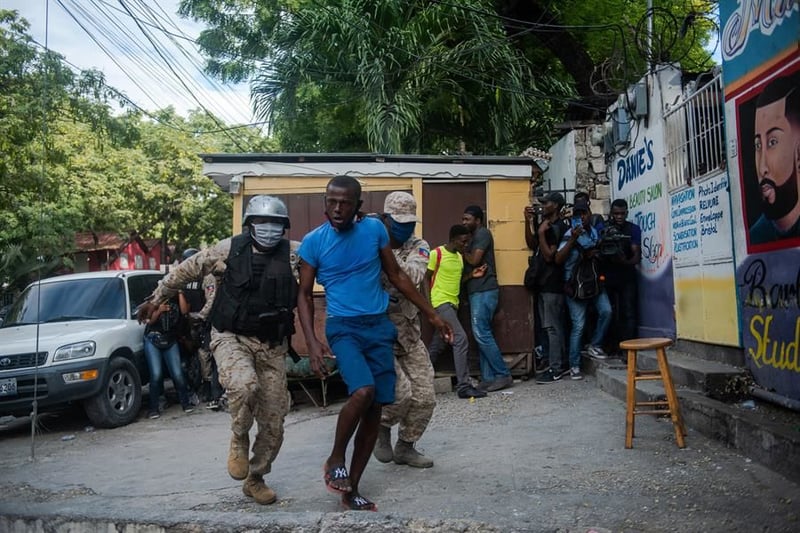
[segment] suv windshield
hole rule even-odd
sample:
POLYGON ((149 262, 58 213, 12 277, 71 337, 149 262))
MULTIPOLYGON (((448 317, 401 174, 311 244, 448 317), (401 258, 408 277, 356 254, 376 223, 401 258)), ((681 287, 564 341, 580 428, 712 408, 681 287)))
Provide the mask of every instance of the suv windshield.
POLYGON ((9 327, 17 325, 37 323, 37 306, 41 309, 39 322, 57 322, 75 320, 114 319, 126 319, 126 299, 123 279, 117 278, 99 278, 97 279, 76 279, 65 281, 31 285, 22 293, 9 310, 1 327, 9 327))

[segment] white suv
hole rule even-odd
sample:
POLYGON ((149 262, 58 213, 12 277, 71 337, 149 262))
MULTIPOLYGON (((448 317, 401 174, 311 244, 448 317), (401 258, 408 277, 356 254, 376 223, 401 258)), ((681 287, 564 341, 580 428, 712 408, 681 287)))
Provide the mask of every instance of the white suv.
POLYGON ((89 420, 97 427, 115 427, 129 424, 137 417, 142 401, 142 384, 147 381, 148 373, 143 354, 143 325, 138 324, 134 311, 153 290, 163 275, 157 271, 105 271, 66 275, 42 280, 27 287, 12 305, 0 327, 0 415, 30 416, 35 399, 39 412, 81 401, 89 420))

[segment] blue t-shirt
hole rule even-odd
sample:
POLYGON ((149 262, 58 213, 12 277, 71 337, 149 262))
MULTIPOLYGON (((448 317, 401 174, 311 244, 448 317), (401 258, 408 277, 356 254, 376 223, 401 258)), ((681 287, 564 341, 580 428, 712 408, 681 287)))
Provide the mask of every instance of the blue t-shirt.
POLYGON ((327 222, 313 230, 304 237, 298 252, 303 261, 315 268, 317 281, 326 289, 327 316, 349 317, 380 314, 386 312, 389 299, 388 293, 383 290, 380 278, 382 268, 379 251, 389 244, 389 238, 383 223, 375 218, 364 218, 349 230, 344 232, 338 232, 327 222))
POLYGON ((750 240, 751 245, 761 244, 783 239, 795 237, 800 237, 800 218, 796 221, 794 225, 785 232, 781 232, 766 216, 762 214, 749 230, 750 240))
MULTIPOLYGON (((596 226, 590 226, 590 230, 585 232, 577 238, 577 243, 584 250, 588 250, 596 247, 600 239, 600 232, 604 229, 604 224, 599 220, 596 226)), ((564 265, 564 279, 569 280, 574 269, 580 259, 580 253, 577 246, 573 246, 564 265)), ((560 244, 558 250, 563 249, 573 233, 571 227, 563 236, 560 244)))

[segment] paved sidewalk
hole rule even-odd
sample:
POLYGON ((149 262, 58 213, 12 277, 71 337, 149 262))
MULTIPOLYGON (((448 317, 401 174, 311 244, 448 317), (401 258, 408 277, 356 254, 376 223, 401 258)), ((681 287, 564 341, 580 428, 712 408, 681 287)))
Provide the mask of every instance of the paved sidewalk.
POLYGON ((38 518, 39 530, 93 530, 128 525, 130 531, 240 531, 257 529, 269 531, 563 531, 665 531, 795 531, 800 529, 800 486, 690 430, 685 450, 675 447, 671 423, 651 417, 637 417, 637 434, 632 451, 624 449, 624 404, 596 387, 593 377, 577 382, 566 380, 548 386, 519 381, 513 388, 470 403, 451 394, 438 395, 439 406, 419 448, 436 460, 434 468, 423 470, 371 461, 362 480, 362 492, 378 503, 379 513, 341 512, 337 498, 324 490, 321 465, 330 448, 339 402, 324 410, 306 406, 289 414, 283 448, 267 481, 279 494, 277 504, 261 507, 241 494, 241 483, 228 478, 225 465, 229 435, 229 415, 200 409, 186 416, 175 405, 159 420, 142 419, 124 428, 83 432, 81 427, 42 433, 36 440, 36 461, 30 462, 30 429, 0 430, 0 483, 3 495, 0 505, 0 531, 30 531, 38 518))

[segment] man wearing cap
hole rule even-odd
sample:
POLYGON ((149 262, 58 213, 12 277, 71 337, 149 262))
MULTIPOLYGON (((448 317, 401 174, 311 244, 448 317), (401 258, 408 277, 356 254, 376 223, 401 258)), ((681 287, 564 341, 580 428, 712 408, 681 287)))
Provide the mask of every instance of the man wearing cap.
MULTIPOLYGON (((395 389, 395 402, 383 408, 377 443, 373 452, 376 459, 384 463, 393 462, 419 468, 433 467, 433 460, 414 449, 414 445, 421 437, 430 422, 435 406, 434 371, 429 354, 422 340, 418 308, 390 283, 386 274, 382 273, 381 279, 383 287, 389 294, 388 314, 397 329, 397 339, 394 344, 395 367, 397 378, 395 389), (393 450, 391 442, 391 427, 399 423, 397 442, 393 450)), ((430 252, 429 243, 413 234, 417 221, 416 211, 417 205, 413 196, 407 192, 395 191, 386 197, 381 217, 389 235, 389 242, 398 264, 414 286, 419 287, 425 276, 430 252)))
POLYGON ((284 419, 289 409, 285 363, 289 350, 288 340, 294 330, 294 314, 298 292, 298 243, 282 238, 290 223, 286 206, 279 198, 259 194, 251 199, 245 211, 243 232, 193 255, 169 272, 136 315, 140 322, 148 319, 158 305, 176 294, 191 280, 200 279, 211 272, 215 275, 217 288, 209 318, 212 325, 210 347, 218 368, 220 381, 227 391, 232 433, 227 463, 228 473, 233 479, 244 480, 243 493, 261 505, 276 502, 276 493, 262 479, 270 470, 283 442, 284 419), (255 420, 257 427, 251 455, 249 433, 255 420))
POLYGON ((485 227, 484 213, 481 207, 474 205, 465 207, 461 223, 468 228, 472 238, 463 255, 465 263, 464 273, 467 279, 466 286, 470 307, 472 331, 479 348, 479 359, 482 381, 479 388, 490 393, 513 386, 513 379, 494 337, 492 329, 492 322, 498 303, 499 295, 492 233, 485 227), (480 275, 472 275, 475 270, 480 275))
POLYGON ((564 362, 564 326, 563 319, 564 299, 563 266, 555 262, 556 253, 562 237, 570 229, 560 216, 565 203, 564 196, 557 192, 552 192, 540 199, 542 206, 542 220, 537 229, 536 239, 532 234, 528 208, 525 215, 528 220, 526 227, 526 243, 540 255, 543 260, 544 267, 537 277, 537 310, 541 323, 541 327, 547 338, 547 350, 550 368, 535 378, 537 383, 544 384, 556 382, 569 371, 564 362))
MULTIPOLYGON (((574 380, 583 379, 580 368, 580 359, 582 339, 586 323, 587 308, 590 303, 594 305, 598 315, 598 322, 593 332, 588 351, 593 357, 606 358, 601 346, 611 319, 611 307, 605 289, 601 287, 599 293, 591 299, 581 300, 566 295, 566 299, 572 325, 569 342, 570 377, 574 380)), ((588 203, 582 199, 577 199, 574 204, 570 224, 571 228, 564 234, 555 257, 555 262, 560 265, 564 265, 564 282, 569 281, 573 271, 577 266, 582 257, 594 257, 598 255, 597 247, 600 239, 600 233, 603 228, 591 225, 592 216, 588 203)))

